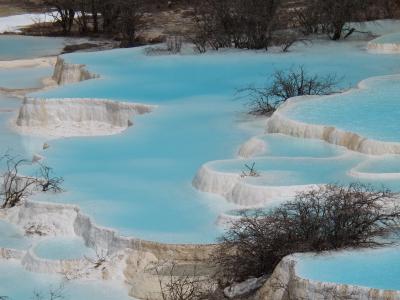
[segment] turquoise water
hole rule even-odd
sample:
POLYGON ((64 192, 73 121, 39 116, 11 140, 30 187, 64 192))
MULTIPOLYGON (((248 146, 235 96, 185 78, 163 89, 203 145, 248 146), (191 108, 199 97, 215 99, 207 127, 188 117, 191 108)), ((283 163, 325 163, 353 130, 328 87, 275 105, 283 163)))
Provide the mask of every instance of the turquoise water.
POLYGON ((42 87, 41 78, 50 77, 53 72, 53 67, 39 67, 37 68, 26 68, 8 69, 4 69, 0 68, 0 87, 11 89, 33 88, 42 87))
POLYGON ((22 102, 22 101, 15 98, 4 96, 0 94, 0 152, 1 154, 5 153, 8 149, 13 149, 22 154, 25 154, 24 148, 21 137, 12 132, 9 127, 9 121, 11 117, 15 114, 22 102))
POLYGON ((8 248, 13 249, 26 250, 30 247, 32 242, 31 241, 28 237, 25 237, 23 232, 13 225, 10 224, 3 221, 0 221, 0 247, 8 248))
POLYGON ((400 43, 400 33, 397 32, 397 33, 388 34, 374 40, 373 42, 376 43, 380 44, 393 43, 400 43))
POLYGON ((43 37, 17 36, 9 35, 0 35, 0 60, 6 60, 27 59, 31 58, 55 55, 60 54, 65 45, 65 38, 43 37))
POLYGON ((371 158, 368 162, 364 163, 359 167, 358 166, 357 171, 368 173, 399 173, 400 175, 400 157, 397 155, 386 155, 384 156, 371 158))
POLYGON ((347 87, 371 76, 398 73, 400 69, 400 62, 396 55, 378 56, 365 51, 365 42, 356 42, 340 43, 324 41, 314 41, 312 46, 297 46, 289 53, 242 52, 212 53, 201 55, 153 56, 144 56, 142 48, 132 49, 121 49, 96 53, 78 53, 65 55, 66 60, 73 62, 87 65, 91 71, 102 75, 101 81, 90 81, 72 86, 67 86, 45 93, 48 96, 63 96, 80 97, 101 96, 105 98, 125 99, 146 102, 157 103, 196 96, 217 95, 229 96, 233 100, 236 89, 252 84, 263 85, 271 73, 278 69, 285 69, 302 64, 311 72, 322 75, 332 73, 344 78, 340 85, 347 87), (374 60, 373 64, 367 62, 374 60))
POLYGON ((56 238, 52 238, 46 239, 41 241, 35 246, 34 251, 37 256, 42 258, 56 260, 64 260, 81 259, 85 257, 95 257, 96 252, 92 249, 87 247, 86 246, 82 238, 78 237, 58 237, 56 238))
POLYGON ((393 289, 400 290, 400 250, 397 246, 392 248, 344 251, 323 255, 309 255, 299 256, 299 261, 296 266, 297 273, 302 277, 314 280, 337 283, 358 285, 375 288, 384 289, 393 289))
POLYGON ((326 143, 320 140, 305 139, 301 139, 283 135, 277 134, 270 134, 259 138, 266 143, 266 153, 262 154, 262 156, 268 155, 269 156, 294 157, 311 157, 318 158, 331 157, 338 156, 344 154, 346 150, 342 148, 326 143))
MULTIPOLYGON (((240 120, 245 109, 242 101, 234 101, 236 89, 250 84, 263 85, 274 70, 302 64, 312 73, 325 74, 334 73, 345 77, 340 86, 347 87, 371 76, 400 73, 400 61, 396 55, 376 56, 365 51, 365 42, 354 41, 342 43, 316 41, 312 45, 295 47, 289 54, 254 52, 211 53, 199 56, 187 55, 151 57, 144 56, 141 48, 66 55, 66 61, 87 64, 90 71, 101 74, 101 79, 65 86, 38 95, 49 97, 100 97, 155 104, 160 107, 152 113, 134 118, 135 124, 122 134, 108 137, 76 138, 48 141, 51 147, 45 151, 40 151, 44 140, 17 136, 6 127, 11 112, 0 112, 0 147, 11 147, 29 156, 38 151, 45 156, 48 164, 65 179, 66 192, 58 196, 38 195, 37 200, 77 204, 99 224, 117 229, 123 234, 165 242, 212 242, 222 231, 214 224, 220 212, 231 211, 234 207, 219 197, 199 192, 192 187, 191 182, 200 166, 209 161, 235 157, 239 146, 251 136, 262 134, 262 130, 247 131, 241 128, 240 120)), ((344 149, 319 142, 274 135, 262 137, 267 143, 267 157, 259 157, 252 160, 235 160, 213 164, 220 170, 240 173, 245 163, 255 162, 263 176, 248 180, 253 184, 274 186, 355 181, 348 174, 348 170, 371 158, 353 152, 343 157, 344 149)), ((311 105, 308 110, 298 113, 299 117, 331 121, 372 134, 380 134, 389 140, 396 137, 398 110, 397 102, 393 99, 398 93, 397 82, 391 81, 351 95, 350 102, 336 96, 332 104, 311 105), (376 100, 384 104, 376 108, 376 100)), ((49 284, 56 284, 61 280, 52 276, 32 274, 11 262, 0 262, 0 293, 18 299, 26 299, 33 289, 47 289, 49 284), (15 289, 15 282, 27 282, 19 289, 15 289)), ((34 250, 39 256, 51 259, 82 257, 88 250, 80 240, 52 239, 41 242, 34 250)), ((96 283, 73 283, 67 288, 71 299, 125 299, 126 292, 105 287, 96 283)), ((337 265, 325 269, 318 264, 306 270, 326 270, 315 275, 320 280, 327 274, 336 274, 341 281, 358 279, 356 272, 338 272, 350 263, 346 260, 337 260, 337 265)), ((394 181, 372 181, 377 185, 384 183, 395 190, 400 190, 399 183, 394 181)), ((391 267, 391 254, 383 255, 381 270, 391 267)), ((39 78, 40 72, 32 72, 32 81, 13 83, 18 86, 29 85, 39 78)), ((14 107, 14 100, 1 97, 1 107, 14 107)), ((353 271, 368 260, 354 260, 353 271)), ((377 274, 374 282, 365 284, 379 284, 384 279, 383 272, 380 279, 377 274)), ((385 280, 390 286, 397 287, 396 282, 385 280)), ((15 48, 14 41, 10 40, 10 50, 15 48)), ((4 244, 11 243, 6 236, 4 244)))
POLYGON ((398 122, 400 115, 400 90, 399 77, 393 79, 379 80, 375 83, 368 81, 373 84, 367 89, 357 90, 350 93, 340 94, 327 98, 305 101, 292 106, 284 113, 291 118, 303 122, 314 124, 318 124, 334 126, 341 129, 357 133, 363 136, 378 140, 387 141, 400 141, 400 122, 398 122))
POLYGON ((65 300, 84 300, 88 299, 105 300, 130 300, 134 299, 127 296, 127 290, 117 283, 104 281, 86 281, 82 280, 78 281, 64 281, 60 275, 54 274, 46 274, 32 273, 25 270, 19 263, 12 261, 6 261, 2 260, 0 263, 0 295, 7 296, 12 300, 22 300, 33 299, 33 293, 36 291, 42 293, 45 299, 49 298, 48 292, 51 288, 55 289, 61 286, 59 285, 64 283, 63 295, 65 300))
POLYGON ((352 166, 356 166, 363 159, 358 155, 350 155, 340 158, 327 158, 323 159, 307 158, 291 158, 269 157, 246 160, 237 160, 213 163, 212 167, 219 171, 240 174, 245 168, 245 164, 250 165, 254 162, 256 170, 260 173, 260 177, 251 178, 247 178, 248 182, 258 185, 275 186, 305 185, 310 184, 319 184, 340 183, 345 184, 354 181, 354 178, 348 176, 346 173, 352 166))
MULTIPOLYGON (((205 55, 145 56, 142 48, 117 50, 86 54, 80 53, 65 56, 67 61, 86 64, 90 71, 101 74, 101 79, 88 81, 63 87, 39 94, 46 97, 100 97, 161 105, 155 112, 135 118, 135 125, 121 135, 106 137, 66 139, 51 142, 51 148, 44 153, 50 165, 61 175, 65 177, 67 192, 56 198, 40 197, 40 200, 65 202, 77 204, 100 224, 118 229, 125 235, 134 235, 146 239, 168 242, 212 242, 221 232, 214 223, 218 214, 232 207, 220 198, 198 192, 191 185, 192 179, 201 165, 209 161, 234 157, 240 145, 254 134, 260 134, 259 129, 252 132, 240 129, 240 117, 245 109, 242 101, 234 101, 236 89, 254 83, 261 85, 274 70, 303 63, 309 71, 325 75, 332 72, 346 76, 342 86, 349 86, 368 76, 400 72, 400 62, 395 55, 375 56, 362 49, 366 42, 333 43, 316 41, 312 46, 299 46, 288 54, 257 52, 210 53, 205 55), (375 64, 365 63, 373 59, 375 64)), ((344 180, 346 165, 356 163, 351 160, 342 162, 316 163, 310 160, 292 162, 278 160, 273 164, 277 167, 262 184, 296 184, 344 180)), ((281 151, 278 138, 270 149, 278 155, 289 156, 299 151, 305 156, 311 156, 314 147, 318 149, 315 156, 328 157, 341 152, 319 144, 307 146, 302 142, 290 143, 281 151)), ((266 159, 265 164, 267 168, 270 162, 266 159)))

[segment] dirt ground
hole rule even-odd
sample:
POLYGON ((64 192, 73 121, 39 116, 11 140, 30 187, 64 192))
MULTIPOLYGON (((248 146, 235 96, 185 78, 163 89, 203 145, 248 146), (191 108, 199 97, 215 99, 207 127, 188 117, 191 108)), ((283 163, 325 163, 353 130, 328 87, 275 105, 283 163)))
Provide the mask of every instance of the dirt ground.
POLYGON ((38 12, 41 10, 36 6, 34 1, 28 3, 28 1, 20 0, 0 0, 0 17, 8 16, 18 14, 33 12, 38 12))

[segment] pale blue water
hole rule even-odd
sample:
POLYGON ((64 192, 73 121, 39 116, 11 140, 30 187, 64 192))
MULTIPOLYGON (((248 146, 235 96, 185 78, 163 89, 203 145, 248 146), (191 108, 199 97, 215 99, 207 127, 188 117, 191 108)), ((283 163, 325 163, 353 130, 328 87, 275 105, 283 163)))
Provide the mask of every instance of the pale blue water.
POLYGON ((65 39, 63 38, 36 37, 24 36, 0 35, 0 60, 7 60, 26 59, 47 56, 55 55, 60 54, 65 45, 65 39))
POLYGON ((385 141, 400 141, 400 122, 398 121, 400 117, 400 91, 399 76, 395 79, 379 80, 375 83, 369 82, 373 84, 367 89, 357 90, 350 93, 336 95, 325 99, 304 101, 296 105, 291 106, 285 114, 291 118, 302 122, 334 126, 341 129, 357 133, 365 137, 385 141))
MULTIPOLYGON (((125 49, 96 53, 66 55, 67 61, 87 64, 91 71, 101 74, 102 78, 63 87, 41 94, 50 97, 96 97, 117 99, 161 105, 155 112, 135 118, 135 125, 121 135, 106 137, 65 139, 49 142, 51 147, 42 153, 58 174, 65 177, 67 192, 56 198, 39 195, 39 200, 58 201, 77 204, 100 224, 118 229, 124 234, 166 242, 212 242, 221 232, 214 223, 219 213, 233 209, 221 198, 196 191, 190 183, 200 165, 212 160, 234 157, 239 146, 251 136, 262 132, 241 130, 239 124, 240 114, 245 109, 242 102, 233 100, 236 89, 252 83, 263 84, 274 70, 302 64, 312 73, 325 74, 334 72, 345 78, 340 86, 346 87, 370 76, 400 73, 400 61, 396 55, 376 56, 365 51, 365 42, 334 43, 317 41, 311 46, 298 46, 289 54, 242 52, 199 55, 147 57, 142 54, 142 49, 125 49)), ((275 158, 261 157, 254 159, 264 174, 261 178, 250 180, 253 184, 278 185, 339 182, 344 183, 351 181, 346 171, 368 158, 354 153, 340 159, 336 157, 344 150, 318 142, 273 136, 264 138, 270 145, 268 153, 275 158)), ((382 130, 388 139, 396 129, 396 117, 397 103, 386 99, 388 95, 396 95, 397 89, 387 82, 388 89, 383 92, 375 87, 354 100, 359 103, 363 97, 374 104, 381 98, 386 102, 381 108, 355 110, 351 98, 348 104, 352 109, 342 111, 343 106, 333 107, 329 116, 335 121, 340 116, 352 113, 341 123, 366 129, 365 121, 378 122, 387 114, 387 124, 378 124, 376 130, 382 130)), ((43 286, 56 279, 29 274, 17 266, 0 264, 1 281, 9 284, 0 287, 0 294, 8 294, 19 299, 24 299, 36 285, 43 286), (23 278, 28 284, 17 291, 12 285, 23 278), (2 267, 10 271, 1 272, 2 267)), ((30 155, 41 149, 41 140, 16 137, 5 126, 9 113, 0 113, 1 146, 11 144, 30 155)), ((74 256, 85 251, 83 244, 48 242, 38 246, 40 255, 50 258, 69 257, 69 248, 74 256)), ((72 293, 80 293, 76 299, 96 298, 95 293, 104 289, 87 285, 70 288, 72 293)), ((241 172, 243 160, 218 164, 221 170, 241 172)), ((372 182, 378 184, 384 183, 396 190, 400 190, 398 181, 372 182)), ((305 110, 304 114, 319 117, 318 113, 326 113, 324 109, 316 112, 305 110)), ((110 291, 114 298, 103 299, 125 299, 110 291)), ((346 262, 338 264, 341 268, 346 262)), ((375 130, 369 126, 366 130, 375 130)))
POLYGON ((400 33, 396 32, 398 33, 393 33, 385 35, 374 40, 374 41, 372 42, 381 44, 392 43, 400 43, 400 33))
POLYGON ((338 156, 345 153, 345 149, 324 142, 320 140, 306 139, 300 139, 288 136, 277 134, 271 134, 260 137, 266 144, 266 153, 260 156, 265 156, 298 157, 311 157, 318 158, 331 157, 338 156))
POLYGON ((36 88, 42 86, 41 78, 50 77, 53 72, 53 67, 39 67, 37 68, 26 68, 8 69, 4 69, 0 68, 0 87, 11 89, 32 88, 36 88))
POLYGON ((101 81, 93 81, 82 83, 73 86, 65 86, 46 93, 47 96, 63 96, 80 97, 101 96, 105 98, 128 99, 144 102, 158 103, 188 97, 211 95, 221 95, 233 98, 237 88, 245 87, 250 84, 262 85, 268 80, 270 74, 278 69, 285 69, 302 64, 312 73, 324 74, 335 73, 340 77, 344 77, 341 86, 348 87, 368 77, 377 75, 398 73, 400 69, 400 62, 397 55, 378 56, 365 51, 365 42, 356 42, 340 43, 324 41, 314 41, 312 46, 299 46, 294 48, 293 52, 284 54, 280 53, 250 52, 211 53, 203 55, 151 56, 144 56, 142 48, 132 49, 121 49, 96 53, 77 53, 64 56, 69 61, 87 65, 91 71, 102 75, 101 81), (373 59, 373 64, 369 63, 373 59))
POLYGON ((341 158, 324 158, 320 159, 310 158, 291 158, 269 157, 246 160, 236 160, 212 163, 213 168, 219 171, 241 174, 241 171, 246 171, 245 164, 250 165, 255 161, 255 169, 260 173, 260 177, 252 178, 247 178, 248 182, 258 185, 277 186, 303 185, 312 184, 319 184, 340 183, 345 184, 354 181, 354 177, 349 177, 346 173, 352 166, 356 166, 363 158, 358 155, 351 155, 341 158))
MULTIPOLYGON (((240 52, 199 55, 167 56, 156 57, 143 55, 143 49, 125 49, 86 54, 80 53, 65 56, 67 61, 86 64, 91 71, 102 75, 100 79, 62 87, 42 94, 47 97, 100 97, 161 105, 155 112, 136 118, 134 126, 121 135, 109 137, 70 139, 52 141, 50 149, 43 154, 48 158, 48 163, 61 175, 65 177, 68 192, 55 199, 40 196, 41 200, 59 201, 77 204, 100 224, 118 229, 122 234, 166 242, 212 242, 221 232, 215 225, 216 215, 232 207, 220 198, 198 192, 191 185, 192 179, 201 165, 212 160, 234 157, 239 145, 255 133, 241 130, 238 125, 239 113, 245 110, 242 101, 234 100, 236 89, 254 83, 261 85, 274 70, 304 63, 308 70, 322 74, 335 72, 346 77, 342 85, 347 86, 372 75, 400 72, 400 62, 395 55, 375 56, 361 49, 366 43, 354 42, 344 43, 316 42, 310 47, 300 47, 288 54, 276 54, 261 52, 240 52), (375 64, 365 63, 373 59, 375 64)), ((275 162, 276 170, 270 184, 295 184, 341 180, 346 181, 345 171, 348 164, 354 164, 352 160, 337 163, 333 160, 326 164, 305 161, 294 163, 280 160, 275 162)), ((280 155, 289 156, 300 150, 304 156, 311 156, 313 145, 309 148, 302 142, 289 143, 280 155)), ((317 156, 331 156, 341 151, 325 148, 316 142, 317 156)), ((279 140, 275 140, 276 147, 270 149, 279 155, 279 140)))
POLYGON ((19 263, 12 261, 1 260, 0 263, 0 295, 7 296, 12 300, 25 300, 32 299, 34 291, 42 292, 46 300, 51 287, 56 288, 60 286, 63 282, 65 286, 63 293, 65 300, 85 300, 89 299, 104 300, 134 300, 127 296, 127 289, 114 282, 100 281, 64 281, 60 275, 54 274, 48 274, 32 273, 25 270, 19 263))
POLYGON ((384 289, 393 289, 400 290, 400 250, 397 246, 392 248, 345 251, 323 255, 299 255, 299 261, 296 266, 296 270, 301 277, 314 280, 337 283, 358 285, 375 288, 384 289))
POLYGON ((383 156, 371 158, 368 162, 364 163, 357 168, 357 171, 368 173, 400 173, 400 156, 396 155, 385 155, 383 156))
POLYGON ((36 255, 42 258, 49 259, 57 260, 61 259, 64 260, 81 259, 85 257, 95 257, 96 252, 92 249, 87 247, 86 246, 82 238, 78 237, 59 237, 55 238, 49 238, 41 241, 35 246, 34 251, 36 255))
POLYGON ((24 236, 24 234, 21 230, 16 227, 15 226, 3 221, 0 221, 0 247, 7 248, 15 249, 24 250, 28 249, 31 245, 32 243, 30 239, 28 237, 24 236))

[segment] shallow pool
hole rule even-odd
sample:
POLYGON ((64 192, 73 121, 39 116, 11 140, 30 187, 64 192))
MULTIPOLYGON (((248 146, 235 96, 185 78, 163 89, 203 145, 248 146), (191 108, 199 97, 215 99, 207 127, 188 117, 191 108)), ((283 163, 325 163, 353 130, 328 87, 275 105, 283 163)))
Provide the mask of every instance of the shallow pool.
POLYGON ((343 251, 329 254, 315 255, 299 255, 299 259, 296 268, 297 272, 301 277, 314 280, 336 283, 358 285, 381 289, 400 290, 400 249, 397 247, 389 247, 391 248, 360 250, 348 251, 343 251))
POLYGON ((26 250, 31 246, 32 242, 29 237, 25 236, 23 231, 13 225, 3 221, 0 221, 0 247, 5 248, 22 250, 26 250))
POLYGON ((56 238, 51 238, 45 239, 41 241, 35 246, 34 251, 37 256, 42 258, 56 260, 65 260, 82 259, 85 257, 94 257, 96 253, 93 249, 87 247, 84 242, 82 238, 78 237, 58 237, 56 238))
MULTIPOLYGON (((365 42, 336 43, 317 40, 312 46, 297 46, 289 54, 239 51, 190 55, 145 56, 142 48, 114 50, 88 54, 80 53, 65 56, 67 61, 86 64, 89 70, 101 75, 100 79, 64 86, 38 95, 48 97, 100 97, 160 105, 154 112, 135 118, 134 125, 121 135, 109 137, 77 138, 52 141, 50 149, 41 154, 47 157, 48 163, 61 175, 65 177, 67 192, 56 198, 40 196, 40 200, 65 202, 77 204, 100 224, 118 229, 125 235, 134 235, 146 239, 168 242, 212 242, 221 232, 215 223, 217 215, 233 207, 221 198, 196 191, 190 183, 202 164, 214 160, 235 157, 240 145, 253 135, 262 133, 263 129, 251 131, 241 129, 239 120, 245 108, 243 102, 235 100, 236 89, 253 83, 262 85, 274 70, 302 64, 311 72, 326 74, 333 72, 346 76, 343 85, 353 84, 369 76, 400 72, 400 62, 395 55, 375 56, 365 51, 365 42), (373 59, 376 63, 366 63, 373 59)), ((259 184, 302 184, 318 182, 347 181, 346 167, 357 162, 351 161, 328 162, 271 160, 275 168, 268 178, 259 184)), ((329 157, 339 154, 343 150, 330 148, 318 142, 308 145, 303 142, 288 143, 286 149, 278 149, 285 146, 277 137, 271 144, 270 151, 276 156, 312 156, 314 149, 316 157, 329 157)), ((266 168, 271 168, 267 159, 264 164, 266 168)))
POLYGON ((97 281, 87 281, 83 280, 77 281, 67 281, 63 280, 62 276, 54 274, 46 274, 32 273, 25 270, 18 262, 12 261, 6 261, 2 260, 0 263, 0 295, 9 297, 12 300, 22 300, 33 299, 34 292, 38 292, 43 295, 45 299, 49 298, 49 291, 57 289, 63 286, 62 291, 63 299, 68 300, 133 300, 127 294, 127 290, 117 282, 97 281))
POLYGON ((373 39, 373 43, 382 44, 389 44, 393 43, 396 44, 400 43, 400 33, 396 32, 397 33, 393 33, 385 35, 374 40, 373 39))
POLYGON ((347 151, 343 148, 332 145, 320 140, 306 139, 302 139, 284 135, 278 134, 269 134, 264 136, 257 137, 265 143, 266 152, 258 156, 269 156, 292 157, 304 157, 323 158, 339 156, 345 153, 347 151))
POLYGON ((400 122, 398 122, 400 115, 400 77, 397 76, 385 79, 372 79, 367 81, 368 88, 318 99, 299 102, 287 108, 283 113, 292 119, 311 124, 316 124, 334 126, 341 129, 357 133, 365 137, 378 140, 395 142, 400 141, 400 122))
POLYGON ((42 79, 51 76, 53 72, 53 67, 22 68, 10 69, 2 69, 0 66, 0 87, 10 89, 17 89, 38 88, 42 86, 42 79))
POLYGON ((43 37, 36 37, 13 35, 0 35, 0 60, 8 60, 25 59, 48 56, 57 55, 61 52, 65 45, 65 38, 43 37))

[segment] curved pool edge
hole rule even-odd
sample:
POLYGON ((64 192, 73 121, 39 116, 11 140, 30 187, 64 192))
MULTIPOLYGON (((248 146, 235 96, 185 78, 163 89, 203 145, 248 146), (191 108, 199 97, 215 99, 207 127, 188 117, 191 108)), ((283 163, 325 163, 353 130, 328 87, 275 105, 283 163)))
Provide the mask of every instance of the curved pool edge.
POLYGON ((247 182, 241 177, 239 173, 222 172, 212 168, 212 164, 221 162, 236 161, 237 160, 222 160, 209 162, 201 166, 193 180, 192 184, 197 190, 222 196, 225 200, 238 206, 249 208, 261 207, 279 199, 291 197, 295 196, 297 193, 306 191, 318 187, 317 184, 277 186, 269 186, 255 185, 247 182))
MULTIPOLYGON (((285 111, 291 107, 305 101, 326 100, 334 95, 327 95, 325 96, 301 96, 288 99, 267 121, 266 128, 266 133, 279 133, 295 137, 309 139, 319 139, 329 143, 345 147, 349 150, 371 155, 394 154, 400 154, 400 142, 388 142, 371 139, 362 136, 354 132, 339 129, 334 126, 311 124, 295 120, 285 115, 285 111)), ((392 79, 400 79, 400 74, 395 75, 379 76, 368 78, 359 82, 357 88, 351 89, 340 94, 343 95, 351 93, 357 90, 368 88, 368 82, 379 80, 392 79)))
MULTIPOLYGON (((51 210, 55 218, 62 210, 69 211, 67 210, 76 211, 76 217, 69 221, 68 227, 72 225, 73 233, 82 237, 89 246, 94 247, 102 247, 107 249, 114 248, 114 252, 120 249, 130 249, 134 251, 141 251, 150 253, 158 259, 171 259, 183 261, 196 261, 207 260, 209 251, 213 248, 213 245, 201 244, 171 244, 152 242, 130 237, 124 237, 118 234, 116 230, 109 228, 99 226, 87 215, 83 214, 77 206, 34 202, 26 202, 27 207, 20 209, 27 211, 21 214, 30 215, 32 210, 35 214, 38 213, 43 214, 44 218, 49 215, 48 210, 51 210), (54 211, 50 206, 58 207, 54 211)), ((230 192, 222 189, 222 195, 230 192)), ((219 192, 221 189, 217 184, 215 187, 219 192)), ((254 149, 260 149, 257 144, 256 142, 254 149)), ((17 220, 17 223, 22 224, 22 220, 17 220)), ((243 188, 235 183, 238 189, 243 188)), ((253 150, 249 151, 252 157, 253 150)))
POLYGON ((393 35, 398 35, 398 33, 394 33, 390 34, 386 34, 368 42, 367 46, 367 50, 372 53, 377 54, 396 54, 400 53, 400 42, 382 42, 382 40, 386 37, 393 35))
POLYGON ((400 299, 400 291, 371 288, 356 285, 340 284, 318 281, 302 278, 296 271, 297 260, 295 255, 290 255, 282 259, 282 260, 277 266, 265 285, 258 291, 256 296, 258 300, 267 300, 271 299, 278 300, 290 299, 355 299, 378 300, 391 300, 400 299))
POLYGON ((158 106, 137 103, 117 101, 106 99, 64 98, 59 99, 25 98, 16 118, 12 123, 12 128, 20 134, 26 135, 43 137, 53 139, 70 137, 95 136, 105 136, 119 134, 125 130, 133 124, 131 120, 134 116, 152 112, 158 106))

